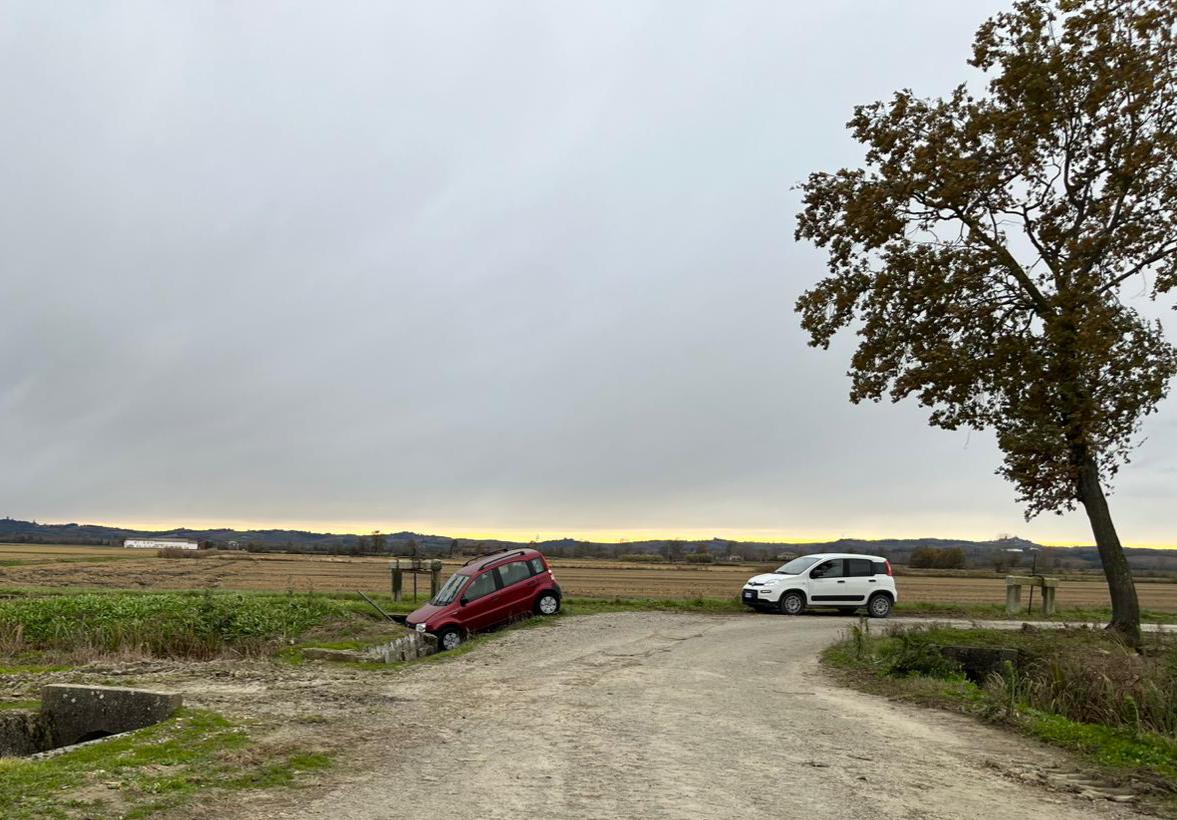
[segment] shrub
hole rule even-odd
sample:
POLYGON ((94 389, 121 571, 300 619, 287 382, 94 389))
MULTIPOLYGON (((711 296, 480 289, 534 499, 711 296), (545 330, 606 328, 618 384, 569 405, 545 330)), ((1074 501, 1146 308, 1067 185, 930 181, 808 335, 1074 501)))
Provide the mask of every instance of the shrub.
POLYGON ((696 552, 685 555, 683 560, 687 563, 704 564, 714 563, 715 559, 714 556, 707 552, 696 552))
MULTIPOLYGON (((1127 727, 1138 733, 1148 731, 1177 738, 1177 644, 1171 646, 1155 655, 1141 655, 1126 647, 1080 651, 1064 648, 1059 652, 1036 658, 1021 671, 1021 691, 1016 694, 1028 706, 1081 722, 1127 727)), ((1010 685, 1010 681, 993 681, 992 685, 999 689, 1010 685)))
POLYGON ((913 551, 909 560, 909 567, 916 568, 961 569, 966 566, 966 557, 963 548, 948 548, 920 547, 913 551))
POLYGON ((660 554, 654 553, 626 553, 619 558, 624 561, 646 563, 667 563, 666 557, 660 554))
POLYGON ((895 634, 895 640, 887 644, 881 654, 882 668, 886 674, 894 676, 923 675, 933 677, 947 678, 962 674, 960 665, 941 654, 939 645, 933 642, 928 634, 920 631, 905 631, 895 634))

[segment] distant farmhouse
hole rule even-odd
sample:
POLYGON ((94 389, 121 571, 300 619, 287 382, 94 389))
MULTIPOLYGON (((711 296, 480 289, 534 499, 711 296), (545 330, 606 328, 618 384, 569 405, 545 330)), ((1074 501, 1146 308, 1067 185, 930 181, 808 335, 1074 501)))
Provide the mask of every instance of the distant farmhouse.
POLYGON ((129 538, 124 541, 124 548, 145 549, 163 549, 167 548, 176 549, 186 549, 195 550, 199 549, 199 543, 195 541, 183 539, 170 539, 166 538, 144 539, 137 539, 129 538))

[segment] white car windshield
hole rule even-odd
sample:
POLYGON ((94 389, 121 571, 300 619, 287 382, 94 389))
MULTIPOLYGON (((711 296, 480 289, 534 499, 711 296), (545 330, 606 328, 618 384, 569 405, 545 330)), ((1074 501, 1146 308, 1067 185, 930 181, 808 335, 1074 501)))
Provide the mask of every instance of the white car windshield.
POLYGON ((774 570, 774 574, 797 575, 803 572, 819 560, 819 558, 814 556, 805 556, 794 559, 774 570))

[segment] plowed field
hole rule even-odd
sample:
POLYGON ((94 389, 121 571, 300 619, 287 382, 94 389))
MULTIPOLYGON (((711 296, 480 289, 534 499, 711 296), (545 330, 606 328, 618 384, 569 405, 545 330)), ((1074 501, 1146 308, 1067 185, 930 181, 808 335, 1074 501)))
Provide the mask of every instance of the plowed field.
MULTIPOLYGON (((14 545, 0 545, 0 586, 22 586, 183 589, 215 588, 248 590, 341 591, 387 592, 390 586, 389 559, 379 558, 233 553, 220 553, 198 558, 157 558, 153 552, 135 553, 120 548, 14 545)), ((682 598, 735 596, 747 577, 770 568, 755 565, 665 566, 589 560, 554 560, 554 570, 565 592, 575 596, 682 598)), ((897 579, 901 600, 915 602, 968 603, 1003 603, 1005 582, 999 577, 935 577, 907 575, 897 579)), ((1061 607, 1108 606, 1106 589, 1099 575, 1087 580, 1060 581, 1058 600, 1061 607)), ((1177 583, 1141 581, 1137 583, 1142 608, 1177 613, 1177 583)), ((461 564, 457 561, 445 561, 444 578, 461 564)), ((423 597, 428 592, 428 575, 418 577, 423 597)), ((411 592, 411 576, 406 576, 406 592, 411 592)))

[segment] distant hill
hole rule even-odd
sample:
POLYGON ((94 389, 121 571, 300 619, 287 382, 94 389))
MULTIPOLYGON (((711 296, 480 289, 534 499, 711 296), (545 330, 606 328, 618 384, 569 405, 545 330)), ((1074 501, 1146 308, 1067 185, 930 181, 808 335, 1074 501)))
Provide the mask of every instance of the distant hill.
MULTIPOLYGON (((1095 546, 1044 547, 1028 540, 1012 537, 986 541, 934 538, 900 539, 841 539, 823 543, 745 542, 716 538, 701 540, 658 539, 617 543, 592 542, 566 538, 540 542, 535 545, 547 554, 562 557, 615 557, 634 554, 686 555, 705 551, 718 560, 735 559, 769 562, 803 554, 831 551, 885 555, 894 563, 906 564, 913 551, 922 547, 963 550, 970 566, 991 568, 999 558, 1029 567, 1031 560, 1030 550, 1037 550, 1041 569, 1099 569, 1100 563, 1095 546)), ((490 539, 457 538, 404 531, 382 535, 376 540, 370 535, 322 533, 293 530, 176 529, 161 531, 145 531, 95 525, 49 524, 6 518, 0 520, 0 543, 52 543, 120 546, 127 537, 170 537, 190 539, 221 547, 232 545, 248 550, 348 554, 375 554, 441 556, 473 554, 496 549, 529 546, 525 543, 490 539)), ((1177 572, 1177 549, 1158 550, 1130 548, 1124 551, 1136 571, 1177 572)))

